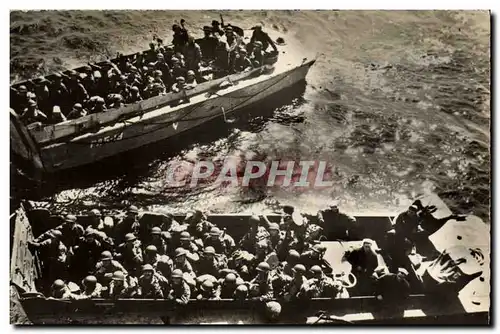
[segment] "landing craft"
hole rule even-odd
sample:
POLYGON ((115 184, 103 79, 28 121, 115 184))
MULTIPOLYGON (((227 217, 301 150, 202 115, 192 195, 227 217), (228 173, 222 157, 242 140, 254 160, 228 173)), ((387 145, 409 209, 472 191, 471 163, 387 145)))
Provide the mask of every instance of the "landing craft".
MULTIPOLYGON (((234 74, 218 79, 209 80, 190 90, 153 97, 138 103, 129 104, 117 109, 111 109, 103 113, 88 115, 74 120, 70 120, 53 125, 44 125, 37 123, 26 126, 22 124, 17 113, 10 109, 10 135, 11 151, 39 175, 45 173, 52 173, 85 165, 172 137, 219 117, 230 123, 236 113, 294 85, 303 82, 310 68, 316 60, 314 55, 304 58, 304 51, 292 43, 282 43, 277 45, 280 54, 267 58, 264 65, 249 71, 234 74), (189 102, 179 104, 181 100, 189 102)), ((76 72, 82 72, 84 68, 76 68, 76 72)), ((112 63, 117 63, 119 59, 113 59, 112 63)), ((24 84, 19 82, 14 87, 24 84)), ((49 74, 48 79, 53 79, 49 74)), ((205 69, 207 73, 211 70, 205 69)))
MULTIPOLYGON (((14 233, 11 242, 11 268, 10 285, 30 321, 36 324, 129 324, 133 323, 166 324, 385 324, 488 324, 490 308, 490 231, 489 226, 474 216, 468 216, 465 221, 450 220, 428 237, 431 246, 440 256, 424 259, 418 266, 409 255, 408 260, 412 267, 410 274, 411 293, 408 299, 396 308, 391 307, 369 294, 361 294, 356 291, 356 279, 343 259, 343 252, 360 244, 362 238, 370 238, 379 244, 383 244, 385 232, 392 228, 395 215, 356 215, 360 230, 347 240, 322 240, 326 250, 325 257, 338 275, 345 277, 349 297, 340 299, 320 298, 298 302, 281 302, 281 313, 272 320, 266 315, 264 302, 252 300, 192 300, 182 308, 167 300, 124 299, 58 300, 48 298, 41 293, 40 283, 44 278, 40 276, 42 263, 37 253, 28 250, 27 241, 58 223, 46 209, 37 209, 26 203, 10 218, 14 233)), ((238 241, 246 231, 249 216, 240 214, 209 215, 209 220, 232 235, 238 241)), ((437 218, 446 217, 452 213, 435 194, 420 198, 425 205, 435 205, 438 210, 433 214, 437 218)), ((268 215, 270 221, 280 221, 281 215, 268 215)), ((378 255, 379 265, 384 263, 384 256, 378 255)), ((86 216, 78 216, 79 221, 85 221, 86 216)), ((308 216, 312 222, 316 217, 308 216)), ((183 219, 182 214, 175 219, 183 219)))

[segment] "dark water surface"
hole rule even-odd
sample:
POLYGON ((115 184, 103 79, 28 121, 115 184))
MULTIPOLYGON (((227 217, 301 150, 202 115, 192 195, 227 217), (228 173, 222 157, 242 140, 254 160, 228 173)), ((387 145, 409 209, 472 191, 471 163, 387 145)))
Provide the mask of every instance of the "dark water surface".
MULTIPOLYGON (((274 208, 277 203, 294 205, 306 211, 314 212, 336 197, 347 210, 393 210, 403 200, 424 192, 437 192, 455 212, 475 214, 489 221, 490 181, 490 99, 489 14, 484 12, 343 12, 279 12, 272 16, 259 12, 227 14, 234 21, 259 22, 294 37, 307 48, 323 53, 307 75, 307 86, 298 86, 258 106, 237 115, 234 123, 227 124, 221 119, 148 149, 121 156, 105 163, 58 175, 55 179, 37 188, 18 176, 13 178, 11 193, 14 199, 27 198, 47 201, 56 207, 76 211, 94 207, 112 208, 134 203, 142 207, 181 211, 192 207, 219 212, 259 211, 274 208), (256 186, 248 188, 234 187, 217 187, 209 183, 192 189, 174 187, 166 178, 167 167, 179 161, 192 163, 198 159, 221 160, 228 157, 238 165, 249 159, 294 161, 303 160, 324 160, 329 164, 334 187, 299 189, 256 186)), ((207 20, 205 14, 199 14, 199 21, 207 20)), ((21 43, 11 35, 11 43, 21 43)), ((196 12, 190 14, 195 21, 196 12)))

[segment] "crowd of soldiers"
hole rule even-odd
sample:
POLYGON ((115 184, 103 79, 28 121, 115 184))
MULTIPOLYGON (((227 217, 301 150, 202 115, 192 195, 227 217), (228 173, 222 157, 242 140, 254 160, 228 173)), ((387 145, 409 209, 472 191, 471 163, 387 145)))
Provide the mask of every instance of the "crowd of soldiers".
POLYGON ((213 20, 212 26, 203 26, 204 37, 196 40, 185 27, 183 19, 180 24, 173 24, 173 39, 171 45, 163 45, 163 41, 155 36, 149 50, 129 56, 120 55, 115 62, 108 61, 100 65, 89 63, 78 72, 73 70, 65 74, 61 72, 54 74, 52 80, 42 77, 15 88, 11 87, 11 106, 25 124, 39 122, 43 124, 53 124, 114 108, 171 92, 178 92, 195 88, 200 81, 206 80, 200 70, 205 67, 215 78, 253 69, 263 65, 269 47, 273 48, 273 54, 277 54, 277 46, 261 26, 252 27, 253 33, 249 43, 243 42, 244 32, 241 28, 213 20))
MULTIPOLYGON (((265 216, 250 216, 248 230, 237 243, 226 231, 211 223, 201 211, 190 212, 178 223, 171 214, 139 213, 138 207, 130 206, 124 218, 114 220, 109 216, 103 217, 98 209, 93 209, 84 221, 71 214, 64 216, 62 224, 45 232, 29 243, 30 250, 38 250, 43 263, 43 279, 49 283, 44 292, 57 299, 122 298, 168 299, 184 306, 191 299, 214 300, 220 299, 299 300, 322 297, 331 298, 349 298, 345 282, 325 258, 326 247, 319 241, 326 236, 329 240, 348 239, 358 228, 355 218, 340 212, 336 204, 319 212, 315 221, 311 222, 291 207, 287 207, 282 214, 280 223, 272 222, 265 216)), ((423 207, 418 201, 406 211, 399 215, 393 228, 387 232, 388 239, 403 249, 392 249, 387 245, 387 265, 381 265, 379 258, 380 250, 376 248, 373 240, 364 239, 361 246, 347 251, 343 258, 352 265, 352 273, 357 277, 358 285, 368 286, 380 300, 400 300, 410 294, 409 271, 395 254, 406 254, 407 244, 414 250, 416 243, 416 237, 430 221, 442 226, 447 219, 462 219, 454 215, 438 221, 432 217, 432 207, 423 207)))

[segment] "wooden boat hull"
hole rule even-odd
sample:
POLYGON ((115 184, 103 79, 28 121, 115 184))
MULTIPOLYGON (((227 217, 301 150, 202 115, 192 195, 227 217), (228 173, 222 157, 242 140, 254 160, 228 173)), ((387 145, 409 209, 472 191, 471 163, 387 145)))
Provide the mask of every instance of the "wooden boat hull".
MULTIPOLYGON (((309 69, 316 62, 312 60, 295 67, 289 67, 285 70, 278 73, 264 74, 256 78, 240 82, 233 86, 220 90, 208 97, 204 95, 192 97, 189 103, 182 104, 174 107, 166 106, 109 126, 104 127, 93 133, 87 133, 64 142, 50 143, 39 148, 39 160, 38 169, 42 164, 44 172, 53 172, 85 165, 131 150, 163 140, 196 127, 218 117, 231 115, 268 97, 304 80, 309 69)), ((27 155, 17 148, 19 140, 10 146, 22 157, 27 155)))

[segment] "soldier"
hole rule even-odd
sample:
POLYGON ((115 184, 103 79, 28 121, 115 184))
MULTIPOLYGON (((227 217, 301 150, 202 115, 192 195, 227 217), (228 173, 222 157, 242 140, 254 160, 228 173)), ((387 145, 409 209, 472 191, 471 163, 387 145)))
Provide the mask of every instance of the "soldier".
POLYGON ((163 255, 167 253, 167 245, 165 241, 161 236, 161 232, 162 232, 160 227, 153 227, 151 230, 151 240, 150 244, 156 246, 159 255, 163 255))
POLYGON ((248 287, 244 284, 240 284, 242 285, 238 285, 234 293, 234 299, 237 300, 245 300, 248 296, 248 287))
POLYGON ((287 301, 295 299, 306 298, 306 291, 308 290, 307 281, 305 276, 306 270, 305 266, 301 264, 297 264, 292 268, 293 276, 289 282, 286 288, 285 299, 287 301))
POLYGON ((62 234, 60 230, 52 230, 52 233, 46 235, 46 239, 40 242, 34 241, 28 241, 28 246, 41 249, 41 256, 43 263, 44 277, 46 277, 48 281, 52 281, 55 277, 60 278, 68 278, 68 260, 67 262, 68 249, 61 240, 62 234))
POLYGON ((266 51, 269 46, 271 46, 275 52, 279 52, 274 42, 269 36, 269 35, 262 30, 262 26, 258 25, 252 28, 252 30, 254 30, 251 38, 250 43, 255 45, 255 42, 260 42, 262 50, 262 51, 266 51))
POLYGON ((81 81, 81 79, 79 75, 75 70, 71 71, 70 72, 68 83, 68 89, 69 87, 71 101, 78 103, 84 103, 89 97, 88 93, 81 81))
POLYGON ((196 276, 190 263, 187 259, 186 256, 186 250, 182 248, 177 248, 175 251, 175 258, 173 268, 181 270, 181 272, 186 274, 192 277, 193 278, 197 277, 196 276))
MULTIPOLYGON (((78 244, 80 240, 84 234, 84 230, 82 226, 77 223, 77 217, 73 215, 66 215, 62 224, 56 227, 54 230, 58 230, 62 233, 61 240, 67 247, 71 248, 78 244)), ((45 240, 46 238, 53 230, 50 230, 39 236, 36 240, 40 241, 41 240, 45 240)))
POLYGON ((182 305, 186 305, 189 301, 191 293, 191 290, 188 284, 184 281, 183 276, 183 272, 179 269, 175 269, 172 273, 172 280, 171 289, 168 295, 168 300, 175 300, 176 303, 182 305))
POLYGON ((395 235, 398 244, 403 244, 405 240, 409 240, 413 245, 417 239, 418 234, 424 232, 424 231, 420 224, 421 220, 418 214, 419 209, 416 204, 412 204, 408 209, 408 210, 399 214, 394 225, 395 235))
POLYGON ((216 78, 220 78, 226 76, 229 71, 229 48, 226 42, 222 40, 218 40, 214 55, 214 62, 212 63, 214 70, 214 74, 216 78))
POLYGON ((407 299, 410 293, 410 285, 407 278, 409 273, 406 269, 402 268, 398 268, 398 272, 396 274, 392 273, 388 273, 384 275, 377 279, 375 286, 375 294, 377 299, 384 302, 387 305, 393 306, 397 306, 398 303, 402 303, 406 299, 407 299))
MULTIPOLYGON (((225 277, 226 278, 222 278, 219 280, 220 292, 220 297, 223 299, 231 299, 235 297, 235 292, 238 286, 237 278, 236 274, 232 273, 228 273, 225 277)), ((241 278, 240 281, 242 281, 241 278)))
POLYGON ((186 76, 186 84, 185 89, 187 90, 196 88, 197 85, 196 76, 195 72, 192 70, 188 70, 186 76))
POLYGON ((333 270, 330 264, 324 257, 326 251, 326 247, 320 244, 316 244, 309 250, 301 254, 301 262, 307 267, 305 268, 310 268, 315 265, 319 265, 322 269, 325 274, 330 275, 332 274, 333 270))
POLYGON ((265 262, 260 262, 256 269, 258 273, 256 277, 252 280, 249 283, 250 296, 257 299, 264 301, 268 300, 273 298, 273 289, 271 277, 270 272, 270 268, 269 264, 265 262))
POLYGON ((200 46, 196 43, 194 37, 189 35, 188 40, 188 41, 184 48, 183 53, 185 55, 186 61, 186 67, 188 70, 192 70, 197 73, 199 69, 199 65, 202 58, 202 55, 200 46))
POLYGON ((110 251, 103 251, 101 255, 101 261, 96 264, 95 271, 95 275, 100 283, 106 286, 112 278, 114 271, 120 271, 126 275, 128 273, 124 267, 117 261, 112 259, 113 257, 110 251))
POLYGON ((184 67, 183 67, 182 63, 179 58, 175 57, 172 57, 171 61, 172 63, 171 73, 172 77, 177 79, 177 78, 181 77, 185 78, 187 73, 187 69, 184 67))
POLYGON ((378 257, 376 253, 373 248, 373 241, 370 239, 363 239, 363 243, 361 247, 354 249, 351 251, 346 252, 345 257, 348 262, 353 266, 353 271, 356 276, 360 275, 364 277, 368 277, 372 275, 374 271, 379 265, 378 261, 378 257))
POLYGON ((89 274, 95 269, 95 265, 99 259, 102 252, 103 252, 104 248, 101 242, 97 240, 93 230, 87 229, 84 234, 84 238, 79 244, 75 246, 73 251, 74 255, 71 262, 70 271, 74 279, 81 279, 82 276, 89 274))
POLYGON ((307 281, 307 286, 306 293, 309 298, 340 298, 343 292, 343 288, 340 282, 335 281, 331 278, 325 275, 324 274, 320 266, 316 265, 311 267, 310 271, 313 277, 307 281))
POLYGON ((192 236, 196 238, 205 239, 206 236, 215 225, 209 222, 206 216, 203 212, 199 210, 194 210, 196 211, 189 212, 186 216, 184 220, 184 224, 188 225, 187 230, 192 236))
POLYGON ((228 266, 233 270, 239 273, 244 280, 249 280, 253 278, 252 271, 253 264, 255 261, 255 255, 248 252, 237 249, 231 256, 228 262, 228 266))
POLYGON ((79 300, 84 299, 101 298, 101 293, 103 288, 101 284, 97 282, 97 278, 93 275, 89 275, 83 280, 82 281, 82 293, 74 298, 79 300))
POLYGON ((105 217, 101 224, 99 225, 97 229, 100 231, 105 233, 108 238, 113 239, 114 239, 115 235, 114 222, 112 217, 105 217))
POLYGON ((253 68, 252 62, 248 56, 248 54, 247 50, 243 47, 242 47, 237 50, 232 66, 232 71, 233 73, 237 73, 252 70, 253 68))
POLYGON ((185 46, 188 42, 188 33, 186 29, 185 29, 183 25, 185 21, 182 18, 181 22, 181 25, 175 24, 172 26, 172 30, 174 33, 172 43, 174 46, 174 50, 177 52, 182 52, 185 46))
POLYGON ((58 279, 56 280, 55 280, 51 287, 50 297, 52 298, 59 299, 68 299, 72 298, 73 295, 67 285, 65 284, 63 280, 59 279, 58 279))
POLYGON ((72 109, 67 116, 67 119, 71 120, 74 119, 78 119, 78 118, 86 116, 88 114, 87 110, 83 108, 82 104, 78 103, 75 103, 72 109))
POLYGON ((200 294, 198 295, 196 299, 201 300, 220 300, 220 291, 214 284, 211 280, 205 280, 201 285, 200 290, 200 294))
POLYGON ((128 209, 126 217, 122 221, 117 224, 116 229, 116 238, 118 243, 123 243, 123 237, 128 233, 133 233, 137 237, 139 237, 140 230, 140 226, 138 216, 138 208, 132 204, 128 209))
POLYGON ((84 227, 87 229, 89 227, 91 227, 93 229, 97 229, 100 227, 99 226, 103 225, 102 215, 100 211, 97 209, 92 209, 89 214, 89 225, 84 227))
POLYGON ((145 248, 144 253, 144 264, 150 264, 154 267, 156 267, 160 258, 160 256, 158 253, 156 246, 152 245, 150 245, 145 248))
POLYGON ((338 204, 335 200, 326 210, 320 210, 317 215, 318 220, 320 225, 323 229, 323 232, 329 241, 330 240, 338 239, 345 240, 352 240, 355 238, 357 223, 355 218, 344 213, 339 212, 338 204))
POLYGON ((120 271, 115 271, 112 275, 111 280, 109 283, 107 290, 107 297, 112 299, 131 298, 135 297, 137 289, 136 285, 132 284, 127 281, 124 273, 120 271))
POLYGON ((37 104, 34 100, 29 100, 27 104, 27 107, 21 115, 20 118, 22 122, 26 125, 28 125, 36 122, 40 122, 44 124, 49 122, 47 121, 49 121, 47 116, 41 111, 37 108, 37 104))
POLYGON ((141 244, 134 234, 130 233, 125 235, 125 243, 119 245, 117 249, 117 253, 115 253, 115 257, 119 258, 128 272, 135 274, 142 264, 143 262, 143 253, 141 248, 141 244))
POLYGON ((260 217, 254 215, 249 218, 250 230, 244 235, 239 244, 240 248, 247 251, 251 253, 255 253, 257 243, 262 240, 269 240, 269 233, 264 227, 259 225, 260 223, 260 217))
POLYGON ((139 278, 138 283, 137 295, 139 298, 150 299, 154 299, 163 298, 163 293, 161 285, 158 277, 154 275, 154 268, 149 264, 145 264, 142 269, 142 274, 139 278))
POLYGON ((224 268, 224 264, 219 261, 216 257, 216 253, 214 248, 211 246, 209 246, 204 249, 203 254, 198 263, 196 267, 197 269, 197 274, 200 275, 209 274, 215 277, 219 277, 220 270, 224 268))
POLYGON ((47 121, 51 124, 58 124, 58 123, 67 121, 67 119, 65 115, 61 113, 61 111, 59 107, 58 106, 54 106, 49 115, 49 121, 47 121))
POLYGON ((292 270, 295 265, 300 262, 300 255, 297 251, 293 249, 289 251, 285 261, 281 263, 281 266, 283 273, 289 276, 292 276, 293 274, 292 270))
POLYGON ((209 26, 204 26, 203 29, 204 33, 204 37, 203 38, 198 40, 202 54, 202 58, 207 61, 210 60, 214 59, 215 53, 215 49, 218 43, 218 39, 212 34, 212 28, 209 26))
POLYGON ((270 223, 268 227, 270 246, 271 250, 275 252, 275 253, 279 255, 280 254, 284 238, 284 233, 280 232, 279 224, 275 223, 270 223))
POLYGON ((125 101, 128 103, 134 103, 142 101, 143 99, 141 95, 138 87, 134 85, 135 86, 131 86, 130 91, 130 93, 127 100, 125 101))
POLYGON ((209 236, 205 238, 204 243, 205 247, 212 246, 217 254, 223 254, 227 256, 231 255, 235 247, 235 243, 232 237, 226 233, 221 231, 218 227, 212 227, 209 233, 209 236))
POLYGON ((250 61, 251 60, 254 67, 260 67, 264 65, 265 56, 265 52, 263 50, 263 46, 262 42, 258 41, 254 41, 256 42, 253 42, 253 47, 251 52, 249 56, 250 61))
POLYGON ((192 239, 190 233, 186 231, 182 231, 180 235, 180 247, 184 248, 186 251, 186 257, 190 262, 191 263, 196 264, 200 259, 199 255, 197 253, 199 250, 198 246, 190 239, 192 239))

